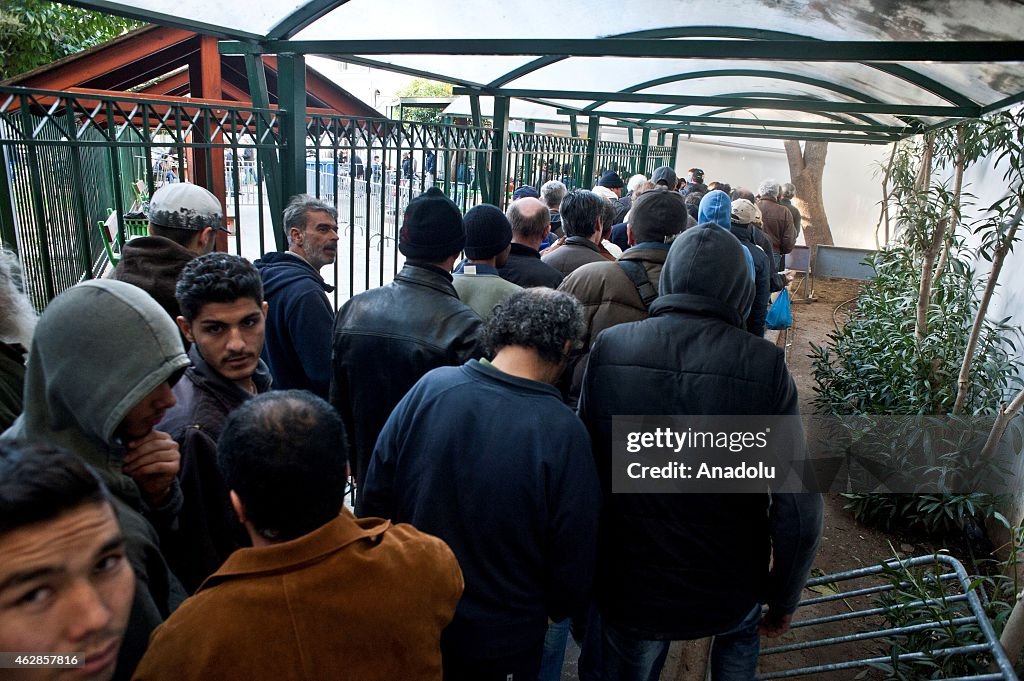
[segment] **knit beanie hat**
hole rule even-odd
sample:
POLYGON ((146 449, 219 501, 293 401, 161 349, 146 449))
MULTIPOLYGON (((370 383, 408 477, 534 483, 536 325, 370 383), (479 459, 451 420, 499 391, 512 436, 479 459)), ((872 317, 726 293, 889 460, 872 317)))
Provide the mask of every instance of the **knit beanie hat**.
POLYGON ((406 209, 399 237, 399 251, 409 259, 431 262, 441 261, 462 251, 466 243, 466 234, 462 216, 456 205, 436 187, 431 187, 424 193, 412 200, 406 209))
POLYGON ((502 211, 493 205, 485 204, 480 204, 467 211, 464 220, 466 231, 466 239, 465 252, 467 258, 474 260, 483 260, 491 258, 500 253, 512 242, 512 229, 510 223, 502 211))

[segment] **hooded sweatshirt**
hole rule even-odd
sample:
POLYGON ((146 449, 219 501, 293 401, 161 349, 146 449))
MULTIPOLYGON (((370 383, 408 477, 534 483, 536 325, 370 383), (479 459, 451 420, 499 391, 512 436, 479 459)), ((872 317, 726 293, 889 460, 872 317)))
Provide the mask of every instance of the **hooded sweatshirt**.
POLYGON ((275 389, 306 389, 327 400, 330 379, 332 336, 335 312, 326 295, 334 290, 306 260, 289 252, 270 252, 254 263, 260 274, 268 307, 265 341, 261 357, 270 369, 275 389))
POLYGON ((742 267, 747 251, 734 236, 713 225, 705 224, 687 230, 673 242, 660 275, 659 293, 646 320, 616 325, 602 332, 591 347, 578 412, 589 432, 604 492, 596 596, 603 618, 632 637, 646 639, 691 639, 724 632, 736 626, 757 603, 767 603, 777 615, 794 611, 814 557, 821 530, 821 497, 813 494, 611 494, 612 418, 617 415, 797 415, 797 393, 780 348, 745 331, 741 310, 749 309, 755 288, 742 267))
POLYGON ((170 526, 181 505, 181 490, 175 485, 170 501, 157 510, 146 507, 136 483, 120 469, 127 448, 115 432, 129 411, 160 384, 173 379, 189 365, 178 330, 161 306, 143 290, 125 282, 107 279, 86 281, 57 296, 41 315, 32 342, 26 372, 23 413, 1 437, 60 446, 78 454, 98 473, 112 494, 126 540, 128 556, 138 579, 129 630, 119 656, 117 677, 131 673, 146 646, 149 634, 185 597, 181 587, 164 562, 154 527, 140 514, 145 512, 159 525, 170 526))

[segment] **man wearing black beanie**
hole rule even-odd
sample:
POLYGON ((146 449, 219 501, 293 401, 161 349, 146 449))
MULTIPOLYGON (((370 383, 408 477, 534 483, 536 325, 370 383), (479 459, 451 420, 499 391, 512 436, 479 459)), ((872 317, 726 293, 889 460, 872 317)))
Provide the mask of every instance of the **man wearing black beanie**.
POLYGON ((466 230, 458 207, 434 186, 408 204, 400 231, 398 246, 407 261, 390 284, 353 296, 339 311, 333 335, 330 401, 342 417, 352 449, 352 465, 357 485, 356 512, 361 511, 361 488, 376 440, 393 408, 418 379, 432 369, 447 365, 457 366, 482 355, 477 338, 482 319, 460 300, 452 282, 451 270, 466 244, 466 230))
POLYGON ((485 321, 494 315, 494 307, 517 291, 522 290, 520 286, 504 279, 498 274, 498 268, 504 266, 509 257, 512 234, 511 224, 503 212, 493 205, 481 204, 470 209, 464 217, 467 239, 465 249, 466 260, 457 267, 453 276, 453 284, 461 300, 476 311, 485 321))

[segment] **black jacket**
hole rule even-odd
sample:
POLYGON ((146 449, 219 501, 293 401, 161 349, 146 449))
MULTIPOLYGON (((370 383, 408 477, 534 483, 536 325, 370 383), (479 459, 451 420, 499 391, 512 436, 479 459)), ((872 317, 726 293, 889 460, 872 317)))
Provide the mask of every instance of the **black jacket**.
POLYGON ((254 263, 260 274, 264 288, 264 296, 268 306, 265 341, 261 357, 268 367, 273 378, 275 389, 306 389, 324 398, 328 397, 331 333, 335 312, 326 295, 334 290, 307 261, 288 252, 270 252, 254 263))
POLYGON ((797 393, 780 348, 745 331, 739 310, 747 308, 754 292, 739 241, 715 225, 704 225, 686 231, 673 244, 661 273, 660 296, 651 306, 649 319, 615 326, 599 334, 591 350, 578 411, 589 431, 604 492, 596 592, 601 614, 616 626, 644 639, 690 639, 720 633, 736 625, 758 602, 766 602, 781 615, 794 609, 815 552, 821 524, 820 495, 780 494, 610 494, 612 415, 797 415, 797 393), (769 559, 774 545, 775 563, 769 574, 769 559))
POLYGON ((539 252, 527 246, 516 243, 512 243, 509 257, 505 265, 499 269, 499 275, 503 278, 524 288, 539 286, 557 288, 561 283, 564 277, 562 273, 553 267, 541 261, 539 252))
MULTIPOLYGON (((245 529, 238 520, 231 505, 227 488, 217 464, 217 443, 229 414, 252 396, 236 384, 217 373, 201 356, 197 347, 193 346, 189 353, 193 364, 173 389, 177 403, 165 416, 157 428, 170 434, 179 445, 181 456, 179 479, 184 497, 177 530, 165 544, 164 549, 169 564, 189 594, 194 593, 205 579, 216 571, 235 549, 250 545, 245 529)), ((261 362, 252 378, 259 393, 267 392, 272 384, 265 364, 261 362)))
POLYGON ((351 447, 351 465, 358 485, 362 484, 378 436, 392 410, 415 383, 430 370, 444 365, 460 365, 483 354, 477 342, 482 320, 473 310, 460 301, 451 283, 451 276, 438 268, 407 263, 390 284, 354 296, 339 311, 333 335, 330 399, 343 419, 351 447))

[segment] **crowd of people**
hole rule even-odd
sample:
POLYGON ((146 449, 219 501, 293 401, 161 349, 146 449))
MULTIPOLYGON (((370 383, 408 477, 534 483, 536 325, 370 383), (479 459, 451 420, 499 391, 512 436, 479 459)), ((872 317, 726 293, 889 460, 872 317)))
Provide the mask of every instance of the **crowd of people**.
MULTIPOLYGON (((730 681, 754 678, 760 637, 785 634, 817 550, 822 526, 822 499, 814 493, 686 494, 612 493, 613 417, 625 415, 797 415, 797 392, 780 349, 761 337, 770 293, 786 286, 785 256, 793 246, 801 221, 784 185, 765 179, 756 194, 720 183, 705 184, 698 168, 683 183, 669 166, 649 177, 603 172, 593 190, 569 189, 558 179, 518 190, 507 210, 480 204, 464 213, 435 186, 409 202, 397 237, 404 264, 391 283, 353 296, 335 313, 320 270, 337 259, 339 240, 336 207, 308 195, 292 196, 283 214, 289 249, 253 261, 212 250, 224 220, 219 200, 196 184, 170 183, 151 197, 149 235, 128 242, 111 277, 81 283, 58 295, 38 317, 21 291, 17 257, 0 253, 0 511, 0 651, 74 657, 80 679, 413 679, 546 681, 560 679, 569 635, 581 644, 579 679, 658 679, 671 641, 713 636, 712 679, 730 681)), ((9 670, 14 678, 56 678, 57 669, 9 670)))

